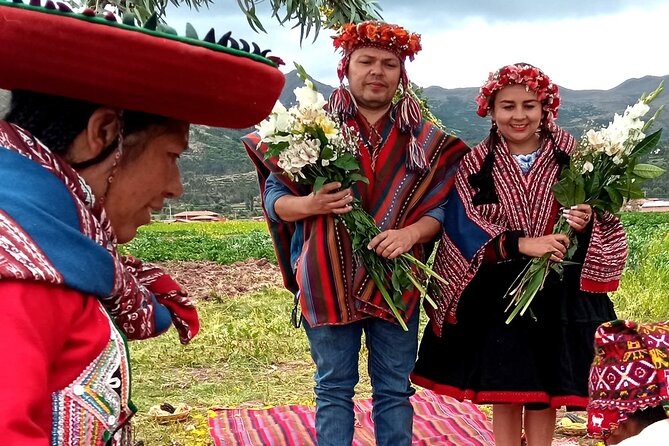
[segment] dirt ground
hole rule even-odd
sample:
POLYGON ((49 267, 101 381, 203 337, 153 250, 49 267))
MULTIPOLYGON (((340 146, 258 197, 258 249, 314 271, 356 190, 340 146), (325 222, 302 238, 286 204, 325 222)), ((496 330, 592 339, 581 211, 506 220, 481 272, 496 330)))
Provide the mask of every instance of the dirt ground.
POLYGON ((250 259, 229 265, 222 265, 212 262, 165 262, 160 265, 173 276, 172 277, 186 289, 191 297, 197 300, 208 300, 215 296, 233 298, 238 296, 255 292, 267 287, 283 287, 280 271, 278 267, 266 260, 250 259))

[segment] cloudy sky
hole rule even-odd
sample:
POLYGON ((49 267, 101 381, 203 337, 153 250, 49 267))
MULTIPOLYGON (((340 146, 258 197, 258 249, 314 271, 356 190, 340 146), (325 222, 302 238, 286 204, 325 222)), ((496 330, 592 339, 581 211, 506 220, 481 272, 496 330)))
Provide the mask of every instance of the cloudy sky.
MULTIPOLYGON (((610 89, 627 79, 649 75, 669 75, 668 27, 669 13, 669 0, 554 0, 550 2, 535 0, 379 0, 385 21, 399 24, 422 35, 423 50, 408 67, 410 79, 420 86, 438 85, 446 88, 477 87, 487 78, 488 73, 505 64, 522 61, 539 66, 559 85, 572 89, 610 89)), ((185 7, 169 10, 167 21, 182 34, 187 21, 192 23, 202 37, 212 26, 219 36, 227 30, 233 30, 233 36, 256 42, 263 48, 272 48, 272 54, 282 57, 287 62, 286 72, 293 68, 292 61, 298 61, 314 78, 331 85, 337 84, 335 71, 339 56, 332 47, 329 30, 323 30, 314 43, 312 36, 299 46, 299 31, 281 26, 263 10, 263 0, 259 2, 259 16, 268 34, 252 32, 235 0, 214 0, 215 6, 196 12, 185 7)))

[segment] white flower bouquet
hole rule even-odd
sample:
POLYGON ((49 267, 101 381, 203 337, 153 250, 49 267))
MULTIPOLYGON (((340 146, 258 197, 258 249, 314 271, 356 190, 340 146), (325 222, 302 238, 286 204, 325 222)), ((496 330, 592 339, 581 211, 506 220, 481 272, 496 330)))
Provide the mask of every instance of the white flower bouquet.
MULTIPOLYGON (((640 163, 640 158, 651 151, 658 143, 662 129, 646 136, 647 131, 662 111, 662 106, 645 124, 642 119, 650 109, 649 104, 664 90, 661 83, 657 89, 648 95, 644 94, 634 106, 629 106, 622 115, 616 114, 608 126, 597 130, 591 129, 587 131, 570 159, 570 165, 562 171, 560 179, 553 187, 554 196, 563 207, 568 208, 582 203, 589 204, 595 212, 601 214, 605 212, 618 214, 625 200, 645 197, 640 187, 641 182, 658 177, 664 173, 663 169, 654 165, 640 163)), ((565 261, 557 263, 549 261, 551 253, 547 253, 542 257, 533 259, 510 287, 506 295, 512 298, 507 310, 513 308, 506 322, 510 323, 518 314, 523 315, 528 309, 537 292, 542 289, 546 277, 551 269, 556 271, 562 278, 563 267, 573 262, 565 261)), ((568 260, 577 250, 577 240, 573 231, 562 214, 554 226, 553 233, 567 234, 571 242, 564 259, 568 260)))
MULTIPOLYGON (((358 181, 367 183, 368 179, 359 173, 360 167, 358 159, 359 137, 355 129, 342 123, 324 109, 326 102, 322 94, 318 92, 302 67, 296 64, 298 72, 305 85, 294 90, 298 104, 288 110, 278 101, 269 117, 256 127, 262 142, 269 146, 264 158, 278 157, 277 164, 292 181, 311 186, 317 192, 325 183, 338 182, 346 189, 358 181)), ((404 310, 404 303, 401 298, 404 291, 416 288, 432 306, 436 307, 434 301, 428 296, 424 278, 416 274, 421 271, 423 276, 445 281, 418 259, 406 253, 395 259, 386 259, 367 249, 367 245, 380 231, 374 220, 362 207, 359 200, 353 199, 351 212, 335 216, 343 222, 351 239, 353 254, 365 267, 399 324, 406 330, 406 326, 398 309, 404 310)))

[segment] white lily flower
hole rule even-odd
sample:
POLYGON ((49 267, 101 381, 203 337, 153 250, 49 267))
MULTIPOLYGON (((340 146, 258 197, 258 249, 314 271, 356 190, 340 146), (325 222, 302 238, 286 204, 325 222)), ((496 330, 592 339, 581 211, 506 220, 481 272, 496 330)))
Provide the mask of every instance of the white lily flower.
POLYGON ((299 87, 294 90, 294 93, 299 104, 300 108, 305 108, 317 110, 321 110, 325 106, 327 102, 324 98, 322 94, 312 89, 307 86, 303 87, 299 87))
POLYGON ((596 151, 597 151, 605 145, 605 141, 603 136, 601 132, 596 131, 591 129, 586 133, 586 137, 589 145, 596 151))
POLYGON ((281 102, 277 101, 267 119, 263 121, 255 127, 261 139, 266 142, 272 140, 268 138, 278 132, 287 132, 290 127, 290 116, 288 112, 281 102))
POLYGON ((585 174, 594 170, 594 165, 590 161, 586 161, 583 166, 581 174, 585 174))
POLYGON ((633 106, 628 106, 624 114, 632 119, 639 119, 645 115, 651 108, 643 101, 639 101, 633 106))

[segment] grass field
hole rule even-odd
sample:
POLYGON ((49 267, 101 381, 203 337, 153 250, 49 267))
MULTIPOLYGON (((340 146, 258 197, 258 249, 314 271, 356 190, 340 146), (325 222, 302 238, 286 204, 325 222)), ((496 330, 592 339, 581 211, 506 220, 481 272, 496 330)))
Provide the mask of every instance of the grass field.
MULTIPOLYGON (((286 291, 268 288, 262 292, 230 299, 223 295, 198 303, 202 326, 199 336, 188 346, 180 346, 173 330, 157 339, 130 343, 133 369, 133 398, 140 411, 135 420, 136 437, 143 440, 146 446, 198 446, 210 444, 206 419, 208 407, 245 405, 255 407, 283 404, 312 402, 313 368, 304 334, 290 325, 288 319, 293 300, 286 291), (186 402, 196 408, 188 422, 159 426, 145 414, 151 406, 166 401, 171 403, 186 402)), ((176 260, 211 260, 226 264, 249 257, 264 257, 275 261, 264 222, 227 222, 178 225, 153 224, 142 230, 136 240, 125 248, 126 252, 151 261, 176 260)), ((619 317, 645 321, 669 319, 669 294, 666 289, 669 284, 669 214, 628 214, 623 216, 630 244, 629 262, 623 277, 621 290, 612 295, 619 317)), ((370 388, 365 372, 367 364, 361 359, 361 383, 356 391, 360 397, 369 396, 370 388)))

